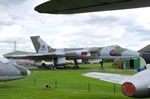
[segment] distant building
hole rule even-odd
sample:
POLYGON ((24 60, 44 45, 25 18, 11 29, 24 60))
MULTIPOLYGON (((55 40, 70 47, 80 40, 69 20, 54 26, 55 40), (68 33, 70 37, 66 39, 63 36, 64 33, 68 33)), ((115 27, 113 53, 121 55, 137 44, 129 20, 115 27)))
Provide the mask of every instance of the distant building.
POLYGON ((6 58, 10 58, 14 56, 15 55, 22 55, 33 54, 33 52, 29 52, 21 51, 15 51, 2 55, 6 58))
POLYGON ((144 59, 142 58, 136 58, 134 59, 129 59, 124 62, 124 69, 136 69, 146 66, 146 63, 144 59))
POLYGON ((122 60, 118 59, 120 60, 116 60, 115 59, 114 64, 116 67, 116 68, 123 69, 136 69, 146 66, 146 64, 145 60, 141 57, 137 58, 129 59, 120 59, 122 60))
POLYGON ((12 57, 16 55, 23 55, 34 54, 32 52, 18 51, 14 51, 3 55, 4 57, 12 60, 18 64, 18 65, 25 66, 30 66, 35 63, 34 62, 33 60, 23 59, 13 59, 12 57))

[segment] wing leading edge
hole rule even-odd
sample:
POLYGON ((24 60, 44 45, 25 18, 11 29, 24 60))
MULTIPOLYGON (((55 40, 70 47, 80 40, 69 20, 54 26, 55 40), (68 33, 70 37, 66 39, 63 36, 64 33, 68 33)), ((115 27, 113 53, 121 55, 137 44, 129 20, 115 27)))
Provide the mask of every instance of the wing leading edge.
POLYGON ((99 79, 105 81, 119 84, 123 84, 125 80, 129 78, 131 76, 129 75, 114 74, 106 73, 94 72, 91 72, 83 74, 82 75, 87 77, 99 79))
POLYGON ((33 54, 26 54, 14 55, 8 56, 5 58, 19 59, 23 59, 38 60, 47 60, 55 58, 65 57, 67 59, 124 59, 137 58, 137 56, 84 56, 76 54, 75 53, 71 54, 66 53, 62 54, 58 53, 60 54, 54 53, 50 53, 42 54, 37 53, 33 54))
POLYGON ((12 55, 6 58, 19 59, 23 59, 38 60, 48 60, 54 58, 65 57, 67 59, 88 59, 86 58, 90 59, 89 58, 93 59, 93 57, 83 56, 75 54, 63 54, 51 53, 41 54, 35 53, 37 54, 28 54, 16 55, 12 55))
POLYGON ((111 10, 128 9, 133 8, 146 7, 150 7, 150 0, 52 0, 48 1, 35 7, 35 10, 39 12, 39 13, 43 13, 60 14, 67 14, 82 13, 87 12, 104 11, 111 10))

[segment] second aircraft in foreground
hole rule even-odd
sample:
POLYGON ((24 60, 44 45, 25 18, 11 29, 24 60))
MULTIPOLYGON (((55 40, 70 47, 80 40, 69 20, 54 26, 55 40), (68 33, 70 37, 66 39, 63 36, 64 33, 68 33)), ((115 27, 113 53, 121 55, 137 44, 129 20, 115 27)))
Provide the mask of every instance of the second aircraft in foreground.
POLYGON ((150 75, 149 77, 150 73, 150 69, 149 69, 142 71, 132 76, 130 75, 125 75, 105 73, 95 72, 90 72, 82 75, 85 76, 98 79, 103 80, 109 82, 121 84, 122 93, 127 96, 132 97, 141 98, 150 97, 150 75))
POLYGON ((11 62, 8 60, 4 58, 0 58, 0 82, 7 81, 15 80, 27 77, 29 74, 30 76, 30 71, 27 69, 23 67, 19 66, 16 64, 12 62, 11 62))

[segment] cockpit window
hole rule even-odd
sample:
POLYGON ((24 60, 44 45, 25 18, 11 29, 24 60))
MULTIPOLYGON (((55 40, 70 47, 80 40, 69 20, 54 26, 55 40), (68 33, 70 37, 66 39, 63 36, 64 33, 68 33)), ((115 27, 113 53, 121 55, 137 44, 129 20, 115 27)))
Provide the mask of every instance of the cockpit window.
POLYGON ((3 57, 0 57, 0 61, 3 63, 9 63, 9 60, 3 57))

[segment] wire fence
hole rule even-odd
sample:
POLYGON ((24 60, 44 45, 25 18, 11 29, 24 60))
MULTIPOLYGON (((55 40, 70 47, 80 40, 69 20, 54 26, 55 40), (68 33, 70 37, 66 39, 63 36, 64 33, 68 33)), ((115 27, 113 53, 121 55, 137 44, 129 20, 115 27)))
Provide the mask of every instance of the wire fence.
POLYGON ((117 93, 121 91, 121 85, 115 84, 115 83, 99 82, 100 83, 94 82, 80 82, 80 84, 76 82, 72 83, 69 83, 69 81, 63 81, 65 82, 56 80, 54 81, 39 81, 36 79, 31 80, 34 82, 32 82, 34 86, 34 87, 39 86, 42 88, 47 89, 52 89, 50 90, 57 89, 66 90, 70 91, 68 90, 73 91, 71 90, 78 91, 93 92, 102 92, 113 93, 117 93))

